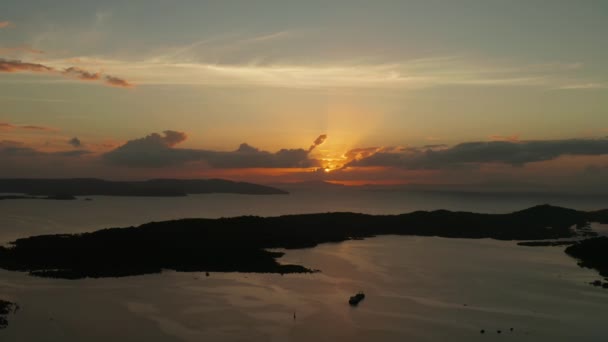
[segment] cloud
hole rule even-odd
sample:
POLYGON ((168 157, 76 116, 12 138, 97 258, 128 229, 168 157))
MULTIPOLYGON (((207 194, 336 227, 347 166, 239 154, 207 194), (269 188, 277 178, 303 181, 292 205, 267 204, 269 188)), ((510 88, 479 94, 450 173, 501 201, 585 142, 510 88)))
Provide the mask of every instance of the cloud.
POLYGON ((52 72, 55 70, 52 68, 41 64, 33 63, 22 62, 18 60, 7 60, 0 58, 0 72, 18 72, 22 71, 41 72, 52 72))
POLYGON ((516 135, 505 136, 501 135, 493 135, 489 136, 490 140, 495 141, 503 141, 516 142, 520 141, 519 135, 516 134, 516 135))
POLYGON ((4 122, 4 123, 0 122, 0 130, 5 129, 22 129, 29 130, 50 131, 55 131, 56 129, 48 127, 33 125, 16 125, 9 123, 4 122))
POLYGON ((309 152, 310 152, 315 148, 320 145, 326 140, 327 136, 326 134, 323 134, 316 138, 315 140, 311 146, 310 145, 309 152))
POLYGON ((5 158, 23 157, 27 158, 36 157, 52 157, 56 156, 61 157, 78 157, 92 153, 91 151, 85 150, 76 150, 64 151, 46 152, 28 146, 24 143, 10 140, 2 140, 0 143, 0 161, 6 161, 5 158))
POLYGON ((63 74, 67 76, 89 81, 95 80, 99 80, 101 76, 100 73, 92 73, 77 67, 69 67, 63 71, 63 74))
POLYGON ((273 153, 261 150, 245 143, 241 144, 235 151, 217 151, 198 149, 175 148, 174 146, 187 139, 187 135, 182 132, 167 130, 162 134, 154 133, 142 138, 132 140, 102 156, 103 160, 110 164, 131 167, 164 167, 180 165, 196 162, 211 168, 278 168, 311 167, 319 165, 318 161, 308 158, 309 151, 304 149, 282 149, 273 153))
POLYGON ((103 75, 99 72, 95 73, 76 67, 71 67, 61 70, 48 66, 42 64, 23 62, 19 60, 8 60, 0 58, 0 72, 32 72, 58 74, 70 78, 86 81, 95 81, 102 80, 107 85, 117 87, 130 88, 135 86, 133 84, 123 79, 110 75, 103 75))
POLYGON ((106 75, 104 79, 106 84, 117 87, 121 87, 130 88, 134 87, 134 85, 123 79, 114 76, 108 75, 106 75))
POLYGON ((590 83, 586 83, 566 84, 558 87, 555 89, 564 90, 576 90, 595 89, 604 89, 608 88, 608 85, 600 83, 596 83, 592 82, 590 83))
POLYGON ((0 21, 0 29, 5 28, 10 28, 15 26, 15 24, 9 21, 0 21))
MULTIPOLYGON (((608 154, 608 139, 565 139, 563 140, 526 141, 505 141, 471 142, 462 143, 449 148, 438 150, 419 148, 411 148, 403 150, 364 150, 367 154, 354 159, 346 164, 345 167, 360 166, 374 166, 397 167, 409 169, 436 169, 473 164, 494 163, 501 163, 516 166, 520 166, 528 163, 552 160, 562 156, 596 156, 608 154)), ((352 154, 361 149, 347 152, 352 154)))
POLYGON ((33 130, 50 131, 54 131, 55 129, 47 127, 42 126, 30 125, 24 125, 18 127, 22 129, 33 130))
POLYGON ((81 140, 76 137, 74 137, 68 141, 69 142, 67 143, 76 148, 81 147, 82 145, 81 140))

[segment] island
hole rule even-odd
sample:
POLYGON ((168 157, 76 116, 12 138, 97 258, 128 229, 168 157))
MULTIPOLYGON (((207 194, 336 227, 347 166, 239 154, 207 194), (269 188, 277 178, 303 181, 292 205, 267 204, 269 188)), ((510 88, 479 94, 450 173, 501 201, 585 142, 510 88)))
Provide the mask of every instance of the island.
POLYGON ((221 179, 155 179, 143 181, 113 181, 91 178, 49 179, 12 178, 14 179, 0 179, 0 193, 9 194, 24 194, 28 196, 3 196, 3 199, 38 199, 42 196, 48 196, 44 199, 70 199, 75 196, 185 196, 191 194, 198 194, 221 193, 259 195, 270 195, 289 194, 285 191, 274 187, 244 182, 238 182, 221 179))
POLYGON ((484 214, 443 210, 433 211, 419 211, 398 215, 371 215, 352 213, 325 213, 266 217, 248 216, 213 219, 185 219, 150 223, 135 227, 104 229, 88 233, 65 235, 42 235, 19 239, 0 249, 0 268, 27 272, 35 276, 74 279, 89 277, 115 277, 158 273, 162 270, 220 272, 258 272, 287 273, 316 271, 301 265, 284 265, 276 260, 284 254, 273 249, 311 248, 321 243, 333 243, 388 234, 401 235, 434 236, 453 238, 490 238, 502 240, 544 240, 577 237, 584 232, 590 220, 607 220, 606 212, 586 212, 546 205, 542 205, 507 214, 484 214))

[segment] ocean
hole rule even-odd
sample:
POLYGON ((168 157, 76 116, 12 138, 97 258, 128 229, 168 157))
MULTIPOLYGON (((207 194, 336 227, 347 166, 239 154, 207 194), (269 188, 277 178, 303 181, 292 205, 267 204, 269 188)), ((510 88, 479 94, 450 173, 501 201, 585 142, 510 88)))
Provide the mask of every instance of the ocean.
MULTIPOLYGON (((608 291, 590 286, 589 282, 600 278, 594 270, 578 268, 576 261, 563 252, 564 247, 522 247, 511 241, 452 239, 432 237, 383 236, 362 240, 323 244, 311 249, 289 250, 280 261, 320 269, 321 273, 288 275, 235 273, 182 273, 170 271, 151 275, 118 278, 67 280, 36 278, 23 273, 0 270, 0 298, 17 302, 20 306, 19 313, 9 316, 9 327, 0 331, 1 341, 427 341, 479 341, 506 339, 521 341, 604 341, 608 335, 605 319, 608 315, 608 291), (367 295, 358 307, 348 306, 348 297, 361 290, 367 295)), ((584 210, 608 208, 608 198, 579 196, 526 194, 494 195, 480 194, 383 192, 343 189, 335 191, 297 191, 285 196, 258 196, 215 194, 170 198, 92 197, 93 201, 16 200, 0 201, 0 239, 2 243, 30 235, 81 232, 111 227, 124 227, 154 221, 191 217, 224 217, 240 215, 276 215, 317 212, 346 211, 376 214, 394 214, 420 210, 446 209, 493 213, 508 212, 546 203, 584 210)), ((606 231, 606 226, 596 225, 597 230, 606 231)))

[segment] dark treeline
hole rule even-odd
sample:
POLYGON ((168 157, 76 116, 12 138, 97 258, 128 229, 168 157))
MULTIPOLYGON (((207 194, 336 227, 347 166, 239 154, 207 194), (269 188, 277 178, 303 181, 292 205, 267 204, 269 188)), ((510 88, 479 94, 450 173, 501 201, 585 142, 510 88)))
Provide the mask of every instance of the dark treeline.
POLYGON ((276 188, 245 182, 237 182, 219 179, 197 179, 193 180, 171 179, 156 179, 144 181, 112 181, 90 178, 75 178, 73 179, 0 179, 0 193, 19 193, 31 195, 53 196, 60 195, 83 196, 103 195, 112 196, 184 196, 190 194, 218 193, 255 194, 263 195, 274 194, 286 194, 287 192, 276 188))
POLYGON ((7 315, 8 315, 12 313, 16 313, 19 307, 17 304, 3 300, 0 300, 0 329, 6 328, 7 324, 8 326, 8 322, 7 315))
POLYGON ((608 278, 608 237, 598 237, 584 240, 566 248, 565 252, 571 256, 580 260, 579 265, 582 267, 592 268, 598 270, 601 276, 608 278))
POLYGON ((186 219, 145 224, 138 227, 103 229, 96 232, 72 235, 44 235, 15 240, 8 248, 0 248, 0 267, 9 270, 27 271, 38 276, 68 278, 122 276, 155 273, 165 269, 184 271, 226 271, 286 273, 311 271, 303 266, 279 264, 275 259, 283 254, 265 250, 269 248, 305 248, 328 242, 337 242, 386 234, 433 236, 457 238, 491 238, 505 240, 535 240, 565 238, 589 233, 586 226, 589 221, 608 222, 608 212, 585 212, 544 205, 508 214, 481 214, 440 210, 431 212, 419 211, 407 214, 378 216, 352 213, 336 213, 293 215, 266 218, 251 216, 215 219, 186 219))

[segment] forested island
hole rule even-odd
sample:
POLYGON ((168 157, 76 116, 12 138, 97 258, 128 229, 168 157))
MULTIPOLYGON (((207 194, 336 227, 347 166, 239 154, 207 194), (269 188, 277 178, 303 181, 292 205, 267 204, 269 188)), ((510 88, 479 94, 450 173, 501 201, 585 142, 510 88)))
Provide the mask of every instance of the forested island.
POLYGON ((135 227, 105 229, 89 233, 69 235, 44 235, 19 239, 0 249, 0 268, 17 271, 24 271, 36 276, 74 279, 86 277, 114 277, 157 273, 165 269, 181 271, 266 272, 280 273, 309 272, 314 271, 302 265, 282 265, 275 260, 283 253, 267 250, 278 248, 310 248, 322 243, 335 242, 389 234, 448 237, 453 238, 490 238, 504 240, 544 240, 589 235, 588 222, 608 222, 608 211, 587 212, 545 205, 507 214, 481 214, 468 212, 434 211, 419 211, 398 215, 371 215, 352 213, 327 213, 266 217, 248 216, 214 219, 187 219, 150 223, 135 227))
POLYGON ((49 196, 49 199, 62 199, 67 196, 93 196, 97 195, 112 196, 184 196, 191 194, 224 193, 262 195, 288 194, 287 192, 273 187, 244 182, 237 182, 220 179, 155 179, 143 181, 113 181, 91 178, 53 179, 38 179, 15 178, 11 179, 0 179, 0 193, 25 194, 33 198, 39 198, 31 196, 49 196))

